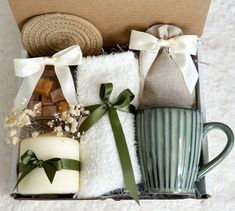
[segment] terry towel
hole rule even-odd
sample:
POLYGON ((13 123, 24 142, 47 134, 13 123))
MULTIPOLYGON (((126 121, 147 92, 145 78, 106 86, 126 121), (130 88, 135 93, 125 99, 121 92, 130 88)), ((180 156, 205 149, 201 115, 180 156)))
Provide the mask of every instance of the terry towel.
MULTIPOLYGON (((79 198, 96 197, 119 188, 125 188, 124 183, 122 170, 111 125, 109 119, 108 114, 106 114, 82 136, 80 143, 80 159, 81 163, 80 182, 80 192, 75 196, 79 198)), ((140 88, 139 83, 139 72, 138 61, 132 52, 121 53, 89 57, 83 59, 82 64, 78 67, 76 80, 79 103, 84 106, 87 106, 102 103, 99 97, 99 91, 101 83, 113 83, 113 91, 111 95, 110 101, 113 102, 123 90, 129 88, 135 96, 134 100, 132 102, 133 105, 138 106, 139 100, 139 92, 140 88)), ((137 157, 135 137, 134 114, 118 111, 118 113, 126 139, 133 168, 136 183, 140 183, 141 179, 141 175, 137 157)))

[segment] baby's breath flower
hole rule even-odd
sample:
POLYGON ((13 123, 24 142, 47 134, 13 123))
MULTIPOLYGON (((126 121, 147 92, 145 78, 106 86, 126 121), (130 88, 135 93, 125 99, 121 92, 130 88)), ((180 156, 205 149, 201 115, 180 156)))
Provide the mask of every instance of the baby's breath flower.
POLYGON ((72 123, 71 127, 71 131, 72 133, 76 133, 78 128, 78 121, 77 123, 76 121, 72 123))
POLYGON ((70 114, 66 112, 62 112, 64 113, 61 115, 61 120, 66 121, 67 121, 67 120, 70 116, 70 114))
POLYGON ((35 117, 36 116, 35 112, 29 109, 26 109, 25 112, 27 114, 30 116, 35 117))
POLYGON ((75 110, 71 110, 69 111, 71 115, 76 116, 77 115, 77 111, 75 110))
POLYGON ((50 121, 46 124, 52 128, 53 127, 53 123, 54 122, 50 121))
POLYGON ((15 145, 19 142, 19 138, 17 137, 13 137, 12 139, 12 143, 15 145))
MULTIPOLYGON (((80 138, 81 134, 78 131, 78 126, 80 122, 84 115, 88 115, 90 111, 85 111, 85 109, 79 105, 75 106, 70 105, 69 110, 57 115, 54 119, 47 122, 48 128, 47 126, 45 130, 49 132, 54 131, 57 136, 66 136, 74 138, 80 138)), ((9 138, 5 142, 10 143, 17 144, 22 138, 17 137, 18 133, 18 129, 22 128, 27 129, 32 137, 38 137, 41 133, 45 133, 45 131, 37 131, 34 124, 40 124, 35 120, 36 113, 30 109, 26 109, 20 112, 16 107, 13 107, 10 114, 5 119, 5 123, 4 127, 8 130, 8 134, 9 138)), ((25 98, 21 104, 28 102, 25 98)))
POLYGON ((90 113, 90 111, 89 110, 85 110, 84 113, 85 115, 89 115, 90 113))
POLYGON ((63 132, 57 132, 56 135, 59 136, 63 136, 63 132))
POLYGON ((62 127, 60 126, 56 126, 58 127, 54 127, 54 131, 57 132, 62 132, 62 127))
POLYGON ((71 133, 76 133, 77 131, 77 129, 75 128, 71 128, 71 133))
POLYGON ((68 125, 65 126, 65 131, 68 132, 70 131, 68 130, 70 130, 68 125))
POLYGON ((14 137, 17 133, 18 132, 14 129, 10 129, 9 131, 9 135, 10 137, 14 137))
POLYGON ((36 131, 31 134, 34 139, 36 137, 39 136, 39 133, 36 131))
POLYGON ((79 138, 81 137, 81 133, 79 131, 77 134, 78 139, 79 138))
MULTIPOLYGON (((32 125, 32 121, 35 114, 32 110, 28 109, 26 109, 22 111, 18 110, 15 106, 11 109, 11 113, 5 118, 5 123, 4 127, 8 130, 8 134, 9 138, 7 140, 8 144, 10 142, 14 144, 17 144, 20 140, 20 138, 16 136, 18 135, 17 133, 18 129, 25 128, 30 128, 31 131, 32 129, 33 128, 29 125, 32 125)), ((22 104, 27 102, 27 99, 23 99, 22 104)))
POLYGON ((68 117, 67 120, 67 122, 72 124, 75 120, 76 121, 73 117, 68 117))

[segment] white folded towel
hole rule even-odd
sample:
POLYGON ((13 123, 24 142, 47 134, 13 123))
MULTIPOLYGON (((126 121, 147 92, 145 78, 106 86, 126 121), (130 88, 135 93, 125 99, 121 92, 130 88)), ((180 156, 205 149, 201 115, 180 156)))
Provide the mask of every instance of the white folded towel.
MULTIPOLYGON (((75 196, 79 198, 92 197, 96 197, 119 188, 125 188, 124 183, 122 170, 110 121, 107 114, 106 114, 82 136, 80 144, 80 159, 81 163, 80 182, 80 192, 75 196)), ((81 105, 86 106, 102 103, 99 97, 99 91, 101 83, 113 83, 113 91, 111 95, 110 102, 113 102, 123 90, 129 88, 135 96, 135 98, 132 102, 133 105, 137 106, 139 102, 139 68, 138 61, 132 52, 127 52, 123 53, 120 53, 108 55, 103 55, 96 57, 90 57, 84 58, 82 64, 78 66, 77 79, 77 86, 78 98, 81 105)), ((136 183, 140 183, 141 179, 141 175, 137 157, 135 137, 134 114, 118 111, 118 113, 126 139, 132 163, 136 183)))

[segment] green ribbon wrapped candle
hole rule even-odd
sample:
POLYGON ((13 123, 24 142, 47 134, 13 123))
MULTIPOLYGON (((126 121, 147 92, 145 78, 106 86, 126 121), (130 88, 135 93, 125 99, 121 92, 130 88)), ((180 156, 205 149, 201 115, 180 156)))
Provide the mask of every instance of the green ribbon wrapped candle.
POLYGON ((139 200, 137 188, 135 181, 133 170, 129 153, 125 137, 117 111, 117 110, 125 112, 134 113, 136 108, 130 103, 134 98, 134 94, 128 89, 123 90, 114 103, 110 103, 110 98, 113 88, 113 83, 107 83, 105 84, 101 84, 100 89, 100 93, 99 91, 100 98, 103 103, 86 107, 91 113, 84 121, 81 125, 79 131, 82 133, 87 131, 107 113, 108 113, 115 140, 119 156, 124 178, 124 182, 127 189, 130 193, 133 199, 139 204, 139 200))
POLYGON ((80 162, 78 160, 59 158, 53 158, 43 161, 45 160, 39 160, 35 154, 32 150, 27 150, 20 158, 21 162, 19 164, 19 173, 21 173, 20 177, 19 178, 15 187, 32 171, 37 168, 43 168, 51 184, 53 182, 56 172, 64 169, 71 170, 79 171, 80 166, 80 162))

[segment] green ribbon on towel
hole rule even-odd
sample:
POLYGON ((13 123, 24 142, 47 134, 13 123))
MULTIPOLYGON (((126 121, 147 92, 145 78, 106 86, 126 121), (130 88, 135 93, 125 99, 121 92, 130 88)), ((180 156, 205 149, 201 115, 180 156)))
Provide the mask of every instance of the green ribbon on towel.
POLYGON ((43 168, 50 182, 51 183, 52 183, 57 170, 58 171, 63 169, 79 171, 80 167, 80 162, 77 160, 70 159, 54 158, 43 161, 44 160, 39 160, 35 154, 32 150, 28 150, 20 157, 21 161, 19 164, 19 173, 21 173, 20 177, 19 178, 15 187, 23 180, 25 176, 26 176, 32 171, 37 168, 43 168))
POLYGON ((123 90, 114 103, 110 103, 110 96, 112 92, 113 88, 113 83, 107 83, 105 84, 101 84, 100 89, 100 98, 104 104, 99 104, 86 107, 86 110, 88 110, 92 113, 84 120, 79 129, 80 133, 86 132, 90 128, 97 122, 108 112, 109 117, 114 136, 119 156, 122 168, 124 178, 124 182, 127 189, 130 193, 133 199, 139 204, 139 200, 137 188, 135 181, 133 170, 129 153, 125 137, 117 111, 117 110, 125 112, 134 113, 136 108, 130 104, 135 97, 133 93, 128 89, 123 90))

